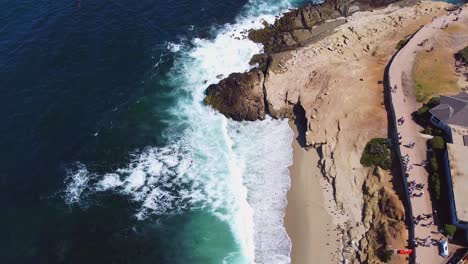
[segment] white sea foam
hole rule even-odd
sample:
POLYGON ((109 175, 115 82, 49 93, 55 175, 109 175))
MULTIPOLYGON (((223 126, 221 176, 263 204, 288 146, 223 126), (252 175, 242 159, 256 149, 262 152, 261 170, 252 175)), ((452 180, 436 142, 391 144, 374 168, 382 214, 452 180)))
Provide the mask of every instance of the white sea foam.
POLYGON ((293 134, 286 120, 273 120, 267 117, 267 120, 259 122, 243 123, 230 122, 229 127, 230 134, 235 143, 234 148, 235 158, 240 165, 245 185, 248 190, 248 202, 254 210, 253 219, 255 227, 254 235, 255 245, 255 259, 257 263, 290 263, 289 257, 291 245, 283 224, 283 218, 286 205, 286 194, 290 186, 290 181, 288 167, 292 162, 292 150, 291 146, 293 134))
POLYGON ((285 120, 271 120, 252 122, 233 122, 202 104, 205 89, 208 84, 218 82, 217 75, 222 74, 226 76, 233 72, 247 71, 251 67, 248 63, 251 57, 262 50, 261 46, 245 39, 246 30, 261 27, 263 21, 272 22, 278 13, 293 5, 288 0, 272 3, 268 1, 250 0, 235 23, 226 25, 218 30, 215 40, 192 39, 192 50, 186 50, 185 46, 169 42, 166 48, 179 54, 170 75, 171 83, 176 92, 184 91, 171 111, 173 126, 165 131, 170 145, 162 148, 150 148, 135 156, 127 167, 94 178, 98 179, 90 186, 90 175, 84 166, 67 176, 66 202, 77 203, 85 188, 96 191, 115 191, 128 196, 142 205, 136 215, 140 220, 152 214, 161 215, 178 213, 185 210, 204 209, 230 224, 232 231, 239 244, 241 252, 227 252, 224 263, 289 263, 290 241, 283 226, 283 220, 287 192, 290 182, 288 168, 292 159, 292 133, 285 120))
POLYGON ((183 45, 172 42, 168 42, 167 45, 168 50, 170 50, 172 52, 177 52, 181 50, 182 46, 183 45))
POLYGON ((67 171, 67 177, 65 178, 66 188, 64 192, 64 199, 67 204, 71 204, 79 202, 82 194, 87 187, 88 189, 88 183, 90 180, 90 174, 87 169, 85 165, 77 162, 74 166, 67 171))

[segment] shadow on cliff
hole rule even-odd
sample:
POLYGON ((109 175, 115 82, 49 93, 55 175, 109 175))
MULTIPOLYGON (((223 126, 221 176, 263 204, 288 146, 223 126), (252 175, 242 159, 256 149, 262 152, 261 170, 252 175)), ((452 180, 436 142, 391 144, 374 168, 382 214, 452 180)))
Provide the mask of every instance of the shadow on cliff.
POLYGON ((304 148, 307 146, 306 141, 307 121, 305 114, 306 114, 305 110, 299 102, 293 108, 294 118, 294 122, 297 128, 298 134, 297 138, 296 139, 301 147, 304 148))

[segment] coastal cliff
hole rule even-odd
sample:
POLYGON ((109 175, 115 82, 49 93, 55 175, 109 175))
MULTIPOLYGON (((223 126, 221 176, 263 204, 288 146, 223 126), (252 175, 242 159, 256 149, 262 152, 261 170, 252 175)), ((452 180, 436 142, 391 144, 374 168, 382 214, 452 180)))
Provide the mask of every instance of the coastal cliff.
MULTIPOLYGON (((394 52, 398 42, 416 31, 435 16, 443 13, 448 4, 439 2, 391 1, 328 1, 320 5, 309 5, 286 13, 272 25, 265 25, 265 29, 248 32, 250 39, 264 45, 266 54, 255 55, 251 62, 254 67, 249 72, 231 75, 208 88, 205 102, 227 116, 237 120, 254 120, 263 119, 267 113, 275 118, 289 118, 302 121, 304 129, 299 135, 302 147, 313 148, 319 153, 319 160, 309 162, 318 165, 323 177, 322 187, 330 192, 325 193, 329 214, 333 216, 335 225, 340 232, 336 261, 350 263, 381 263, 378 257, 380 251, 389 248, 397 248, 406 246, 407 231, 403 222, 404 209, 388 173, 379 171, 377 176, 370 170, 362 166, 359 161, 365 145, 371 138, 387 136, 387 114, 385 110, 382 80, 385 66, 394 52)), ((405 263, 405 258, 394 257, 391 263, 405 263)))
MULTIPOLYGON (((267 88, 268 78, 285 70, 283 62, 291 58, 292 51, 319 41, 334 33, 336 29, 348 22, 348 18, 357 12, 372 11, 377 8, 382 8, 392 3, 397 4, 398 7, 415 5, 415 0, 380 0, 376 1, 364 0, 330 0, 320 4, 307 4, 296 10, 289 11, 279 18, 271 25, 265 22, 262 29, 248 31, 248 38, 255 42, 263 45, 265 54, 256 54, 250 62, 253 67, 249 72, 232 74, 217 84, 210 85, 206 92, 205 103, 211 106, 227 116, 239 121, 263 119, 267 113, 276 118, 285 117, 292 117, 294 106, 299 103, 297 92, 283 94, 280 98, 274 95, 273 90, 267 88)), ((324 72, 313 72, 309 79, 312 83, 314 79, 327 80, 324 72)), ((343 35, 343 48, 348 45, 349 40, 347 36, 343 35)), ((318 85, 322 87, 327 85, 326 81, 318 85)), ((334 51, 335 47, 327 47, 330 51, 334 51)), ((364 49, 369 49, 368 45, 364 49)))

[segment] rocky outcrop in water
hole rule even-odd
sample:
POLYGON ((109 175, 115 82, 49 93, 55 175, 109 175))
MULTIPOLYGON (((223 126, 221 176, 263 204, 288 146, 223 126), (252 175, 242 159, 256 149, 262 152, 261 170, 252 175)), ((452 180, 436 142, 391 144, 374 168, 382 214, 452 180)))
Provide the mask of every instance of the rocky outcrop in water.
POLYGON ((258 70, 254 70, 246 73, 235 73, 231 74, 217 84, 210 85, 206 92, 205 103, 212 106, 225 115, 237 121, 244 120, 252 121, 265 118, 266 113, 265 108, 264 91, 263 87, 264 79, 264 75, 262 71, 258 70))

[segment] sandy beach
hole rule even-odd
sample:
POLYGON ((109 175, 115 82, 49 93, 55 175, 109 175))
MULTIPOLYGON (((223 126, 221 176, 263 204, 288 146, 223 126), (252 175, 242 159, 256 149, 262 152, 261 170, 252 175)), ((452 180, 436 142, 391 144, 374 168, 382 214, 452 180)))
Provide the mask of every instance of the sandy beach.
POLYGON ((331 206, 330 202, 325 200, 321 181, 323 181, 320 171, 317 165, 320 159, 315 149, 307 150, 301 148, 297 140, 298 132, 295 125, 291 120, 290 125, 294 132, 294 139, 292 144, 293 150, 293 164, 290 168, 291 180, 291 186, 287 196, 288 201, 288 205, 286 209, 285 222, 286 230, 292 241, 291 259, 292 263, 309 263, 313 259, 316 264, 334 263, 337 245, 336 239, 338 234, 334 229, 333 220, 326 210, 327 206, 331 206))

